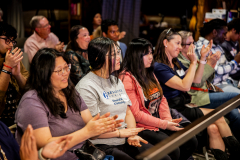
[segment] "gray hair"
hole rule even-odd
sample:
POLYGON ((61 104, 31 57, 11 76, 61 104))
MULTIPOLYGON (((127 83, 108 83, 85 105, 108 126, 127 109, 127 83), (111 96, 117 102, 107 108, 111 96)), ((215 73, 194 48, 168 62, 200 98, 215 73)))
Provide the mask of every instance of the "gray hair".
POLYGON ((186 31, 179 31, 178 33, 181 35, 182 39, 182 43, 185 44, 188 37, 192 36, 193 35, 192 32, 186 31))
POLYGON ((39 21, 44 18, 46 18, 44 16, 40 15, 36 16, 33 16, 30 22, 30 25, 33 30, 35 30, 35 28, 40 27, 39 25, 39 21))

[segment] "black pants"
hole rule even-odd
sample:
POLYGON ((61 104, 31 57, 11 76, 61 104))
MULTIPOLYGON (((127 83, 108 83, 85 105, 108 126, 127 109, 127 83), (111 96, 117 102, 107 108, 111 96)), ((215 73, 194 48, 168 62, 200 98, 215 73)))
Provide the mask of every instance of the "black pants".
MULTIPOLYGON (((172 152, 168 154, 171 160, 187 160, 193 153, 197 147, 198 143, 198 142, 195 136, 188 141, 172 152)), ((172 131, 166 130, 155 131, 145 130, 139 133, 140 138, 141 137, 149 142, 150 144, 155 145, 163 140, 167 138, 174 133, 176 132, 172 131)))
MULTIPOLYGON (((145 150, 146 150, 152 147, 152 145, 150 144, 145 144, 141 143, 142 147, 138 148, 130 145, 126 142, 125 144, 121 145, 110 145, 100 144, 94 145, 105 151, 106 155, 112 155, 114 158, 114 160, 132 160, 136 159, 135 157, 139 154, 145 150)), ((172 159, 168 156, 165 156, 162 160, 170 160, 172 159)))
POLYGON ((131 146, 126 142, 125 144, 121 145, 112 145, 98 144, 94 146, 96 146, 103 150, 104 152, 105 150, 106 155, 110 155, 114 156, 114 160, 134 160, 136 155, 140 154, 137 148, 138 147, 131 146))

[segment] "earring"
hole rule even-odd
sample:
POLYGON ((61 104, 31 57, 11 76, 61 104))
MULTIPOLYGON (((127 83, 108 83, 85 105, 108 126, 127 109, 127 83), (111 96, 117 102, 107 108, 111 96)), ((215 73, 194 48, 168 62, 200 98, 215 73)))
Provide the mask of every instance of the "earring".
POLYGON ((167 47, 166 45, 165 47, 167 47))

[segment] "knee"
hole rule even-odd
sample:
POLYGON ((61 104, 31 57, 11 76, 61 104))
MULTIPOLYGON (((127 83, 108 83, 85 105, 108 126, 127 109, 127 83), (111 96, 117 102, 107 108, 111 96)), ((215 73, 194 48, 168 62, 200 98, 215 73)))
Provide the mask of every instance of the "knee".
POLYGON ((177 159, 175 160, 179 159, 180 155, 180 148, 176 148, 176 149, 172 151, 172 152, 167 155, 170 156, 172 160, 173 160, 177 159))
POLYGON ((207 129, 209 136, 220 136, 219 130, 217 126, 218 125, 212 124, 208 126, 207 129))
POLYGON ((192 149, 191 150, 195 151, 193 150, 197 149, 198 143, 198 141, 196 137, 195 136, 193 137, 188 141, 187 142, 188 146, 192 149))
POLYGON ((216 122, 215 120, 215 123, 220 124, 224 124, 225 123, 226 125, 226 122, 224 118, 225 117, 223 117, 219 118, 216 122))

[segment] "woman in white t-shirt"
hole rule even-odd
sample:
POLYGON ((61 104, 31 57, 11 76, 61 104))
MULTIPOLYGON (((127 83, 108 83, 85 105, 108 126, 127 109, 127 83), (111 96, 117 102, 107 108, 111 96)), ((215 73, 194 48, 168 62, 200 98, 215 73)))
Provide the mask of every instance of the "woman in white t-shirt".
POLYGON ((89 55, 89 62, 91 66, 91 71, 84 77, 80 81, 76 86, 76 90, 80 93, 84 101, 88 107, 92 115, 95 115, 99 113, 102 115, 109 111, 113 115, 117 114, 119 119, 125 119, 121 126, 116 130, 103 135, 98 137, 98 139, 92 140, 93 144, 102 149, 109 155, 113 155, 115 160, 131 160, 135 159, 135 156, 139 154, 141 149, 147 147, 147 142, 136 134, 144 129, 140 128, 136 128, 136 123, 133 115, 129 107, 132 104, 127 94, 121 81, 115 76, 113 76, 114 72, 120 69, 120 57, 121 51, 119 47, 111 40, 108 38, 100 37, 93 40, 89 43, 88 51, 89 55), (136 148, 140 146, 140 149, 136 148), (143 147, 143 143, 145 143, 143 147))

